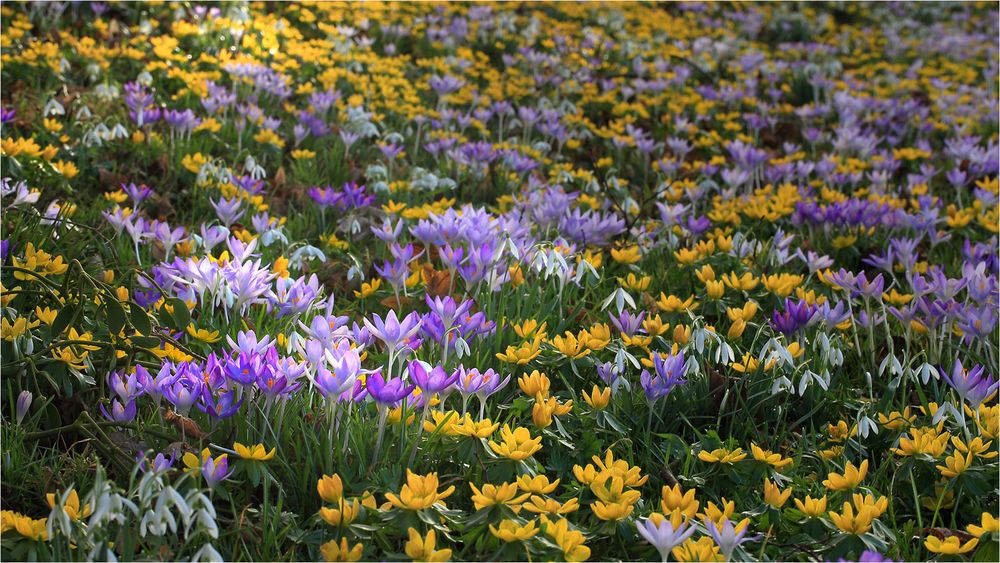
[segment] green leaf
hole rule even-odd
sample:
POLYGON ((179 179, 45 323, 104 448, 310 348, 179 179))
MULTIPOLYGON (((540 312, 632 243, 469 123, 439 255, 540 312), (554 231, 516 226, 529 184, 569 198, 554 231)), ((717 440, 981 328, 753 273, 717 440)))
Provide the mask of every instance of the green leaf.
POLYGON ((132 325, 136 331, 145 336, 151 335, 152 329, 149 317, 145 310, 134 302, 130 304, 130 320, 132 325))
POLYGON ((51 333, 53 337, 61 335, 70 325, 76 315, 77 307, 72 306, 68 306, 59 311, 51 326, 51 333))
POLYGON ((131 340, 135 346, 142 348, 158 348, 161 342, 159 338, 155 337, 145 336, 135 336, 131 338, 131 340))
POLYGON ((105 305, 105 311, 109 332, 113 335, 118 335, 125 326, 127 320, 125 310, 117 299, 107 299, 105 305))
POLYGON ((174 322, 172 328, 179 330, 184 330, 188 325, 191 319, 190 312, 185 302, 178 298, 172 298, 166 302, 173 308, 172 318, 174 322))

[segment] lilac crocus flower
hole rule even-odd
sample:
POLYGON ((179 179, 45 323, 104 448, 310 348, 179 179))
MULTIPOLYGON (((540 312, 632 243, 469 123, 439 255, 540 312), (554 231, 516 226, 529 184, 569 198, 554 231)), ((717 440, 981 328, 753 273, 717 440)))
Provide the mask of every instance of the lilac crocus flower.
POLYGON ((235 198, 230 199, 220 198, 218 201, 210 200, 211 205, 215 210, 219 218, 227 228, 228 228, 240 218, 242 217, 245 212, 242 208, 242 202, 239 198, 235 198))
POLYGON ((661 557, 661 561, 666 562, 671 551, 675 547, 683 543, 695 533, 694 527, 689 527, 686 523, 682 523, 675 529, 670 520, 665 518, 657 524, 649 517, 636 524, 638 532, 652 545, 656 548, 661 557))
POLYGON ((117 422, 130 422, 136 417, 137 411, 135 400, 128 401, 123 405, 116 397, 112 402, 112 408, 110 414, 103 403, 99 406, 103 415, 109 420, 117 422))
POLYGON ((210 456, 205 457, 202 463, 200 470, 209 488, 213 488, 219 483, 227 479, 232 473, 228 467, 228 454, 223 454, 214 459, 210 456))
POLYGON ((648 402, 655 403, 658 399, 668 396, 674 387, 686 383, 685 374, 685 356, 683 350, 676 355, 669 355, 665 358, 661 357, 659 353, 653 353, 653 359, 655 375, 650 374, 648 370, 643 370, 640 377, 641 382, 648 402))
POLYGON ((139 454, 136 459, 139 470, 145 473, 151 471, 155 473, 161 473, 171 469, 176 458, 176 450, 168 459, 162 452, 158 453, 151 463, 147 466, 148 457, 146 452, 139 454))
POLYGON ((164 396, 174 407, 177 412, 182 415, 186 415, 201 395, 204 383, 197 373, 191 373, 191 368, 187 366, 178 369, 177 375, 172 382, 168 386, 164 388, 164 396))
POLYGON ((617 317, 609 314, 611 321, 620 332, 630 337, 634 335, 641 327, 646 314, 645 310, 638 315, 634 315, 627 310, 623 310, 617 317))
POLYGON ((110 372, 107 377, 107 382, 110 389, 123 401, 130 402, 143 394, 144 387, 140 382, 136 372, 126 376, 121 372, 110 372))
POLYGON ((603 363, 598 363, 595 365, 598 375, 605 384, 614 388, 618 387, 616 384, 621 374, 617 365, 612 362, 605 362, 603 363))
POLYGON ((743 543, 756 540, 757 536, 747 536, 748 526, 744 526, 738 532, 735 528, 732 522, 726 517, 720 526, 706 517, 703 522, 708 532, 719 547, 725 561, 730 561, 734 550, 743 543))
POLYGON ((392 353, 404 347, 407 343, 420 329, 420 316, 415 310, 401 320, 396 315, 395 311, 390 310, 383 320, 377 314, 373 315, 371 320, 364 318, 364 324, 373 336, 381 340, 392 353))
POLYGON ((356 348, 352 348, 346 339, 340 342, 337 347, 324 351, 325 365, 318 365, 315 377, 315 384, 323 396, 329 398, 336 398, 346 391, 352 388, 361 370, 360 357, 356 348))
POLYGON ((173 363, 165 360, 155 376, 151 375, 149 371, 141 365, 137 365, 135 369, 136 375, 143 393, 152 398, 158 407, 162 398, 165 394, 165 389, 172 384, 176 377, 173 363))
POLYGON ((227 341, 231 348, 243 354, 263 354, 272 344, 271 336, 267 335, 259 339, 253 330, 248 331, 239 331, 235 342, 231 336, 227 336, 227 341))
POLYGON ((379 371, 368 376, 366 380, 366 387, 369 394, 380 406, 394 407, 396 403, 411 393, 416 385, 407 385, 402 378, 395 378, 387 381, 379 371))
POLYGON ((995 382, 990 375, 986 373, 983 366, 977 365, 970 370, 965 370, 960 359, 956 359, 950 374, 940 367, 938 370, 959 396, 961 400, 968 401, 973 408, 978 408, 982 402, 996 392, 1000 383, 995 382))

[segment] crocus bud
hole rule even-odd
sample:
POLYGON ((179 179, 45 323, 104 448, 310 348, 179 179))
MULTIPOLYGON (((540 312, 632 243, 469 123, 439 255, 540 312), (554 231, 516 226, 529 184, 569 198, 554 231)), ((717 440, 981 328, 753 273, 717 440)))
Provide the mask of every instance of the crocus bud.
POLYGON ((17 424, 21 424, 22 420, 28 412, 33 398, 32 392, 25 390, 19 394, 16 404, 16 408, 15 412, 17 424))

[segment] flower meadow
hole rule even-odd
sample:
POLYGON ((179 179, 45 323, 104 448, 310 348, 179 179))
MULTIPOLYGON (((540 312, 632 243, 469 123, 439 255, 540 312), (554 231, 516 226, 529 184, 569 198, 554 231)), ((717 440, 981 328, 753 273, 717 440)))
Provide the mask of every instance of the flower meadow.
POLYGON ((998 560, 998 517, 998 327, 998 13, 996 4, 246 3, 3 3, 2 16, 0 323, 3 560, 782 561, 998 560))

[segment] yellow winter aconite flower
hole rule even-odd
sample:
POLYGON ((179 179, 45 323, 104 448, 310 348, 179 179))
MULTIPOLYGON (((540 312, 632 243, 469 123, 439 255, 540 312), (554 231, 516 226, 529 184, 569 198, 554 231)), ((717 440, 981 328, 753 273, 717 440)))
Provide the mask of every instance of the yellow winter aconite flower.
POLYGON ((610 252, 613 260, 616 262, 624 264, 635 264, 641 260, 641 254, 638 246, 633 245, 625 248, 619 249, 612 248, 610 252))
POLYGON ((560 483, 560 479, 556 479, 555 481, 550 483, 547 475, 539 475, 532 477, 527 475, 523 475, 517 478, 517 484, 520 490, 537 495, 548 494, 552 493, 560 483))
POLYGON ((827 512, 827 498, 825 495, 816 500, 807 495, 804 500, 794 499, 794 503, 799 511, 811 518, 816 518, 821 516, 827 512))
POLYGON ((827 479, 821 483, 829 490, 838 491, 851 490, 858 486, 864 479, 867 474, 868 468, 868 460, 863 460, 859 466, 855 466, 851 461, 846 464, 843 474, 829 472, 827 479))
POLYGON ((755 444, 751 442, 751 451, 754 459, 760 462, 765 463, 777 470, 780 471, 794 462, 791 458, 783 458, 780 454, 771 452, 770 450, 765 450, 759 447, 755 444))
POLYGON ((244 460, 257 461, 266 461, 275 457, 276 453, 276 448, 273 448, 269 451, 266 450, 263 444, 257 444, 248 447, 238 442, 234 443, 234 449, 239 456, 244 460))
POLYGON ((904 436, 900 438, 898 447, 892 449, 893 453, 900 456, 911 456, 919 454, 925 454, 935 457, 940 457, 944 452, 947 446, 950 436, 947 432, 939 434, 935 428, 911 428, 909 432, 909 437, 904 436))
POLYGON ((541 352, 540 346, 543 339, 540 335, 536 335, 532 340, 524 343, 517 347, 509 345, 504 353, 497 353, 496 357, 504 362, 520 365, 526 364, 536 358, 541 352))
POLYGON ((595 384, 589 394, 585 389, 583 392, 584 401, 592 408, 595 410, 602 410, 608 406, 611 398, 611 388, 607 387, 602 390, 595 384))
POLYGON ((699 506, 699 502, 695 497, 695 490, 691 489, 685 492, 681 488, 679 484, 676 484, 671 487, 663 486, 661 490, 661 508, 664 513, 668 514, 678 512, 689 520, 696 516, 699 506))
POLYGON ((910 408, 906 407, 901 414, 899 411, 892 411, 887 415, 883 413, 878 413, 878 419, 879 423, 888 429, 898 431, 913 423, 916 419, 916 415, 912 414, 910 408))
POLYGON ((317 482, 317 491, 319 495, 325 502, 332 503, 338 503, 343 497, 343 483, 341 477, 336 472, 333 476, 323 475, 317 482))
POLYGON ((991 534, 995 535, 1000 533, 1000 520, 999 520, 989 512, 983 512, 981 516, 981 525, 969 524, 966 529, 969 533, 978 538, 980 538, 985 534, 991 534))
POLYGON ((979 544, 979 538, 974 538, 963 543, 958 536, 949 536, 943 540, 934 535, 930 535, 925 539, 924 546, 933 553, 949 555, 955 555, 967 553, 974 549, 979 544))
POLYGON ((661 292, 657 305, 661 312, 670 313, 677 313, 683 311, 693 311, 698 308, 700 304, 694 302, 694 296, 689 296, 686 300, 682 300, 674 295, 667 296, 661 292))
POLYGON ((789 488, 783 491, 776 485, 768 479, 765 479, 763 484, 764 494, 763 494, 765 503, 775 508, 780 508, 787 502, 791 495, 793 489, 789 488))
POLYGON ((609 448, 605 453, 604 459, 598 456, 592 456, 593 464, 589 464, 584 467, 576 464, 573 468, 574 477, 581 483, 588 486, 596 482, 603 483, 609 476, 621 478, 625 486, 632 487, 640 487, 647 482, 649 476, 642 476, 640 467, 630 465, 627 461, 620 459, 615 459, 613 452, 609 448))
POLYGON ((437 473, 433 472, 423 476, 414 473, 407 468, 407 482, 403 485, 399 495, 387 493, 386 498, 394 507, 409 510, 420 510, 428 508, 439 502, 443 505, 443 500, 455 492, 455 486, 451 486, 438 493, 439 482, 437 473))
POLYGON ((485 438, 490 436, 499 428, 499 423, 494 423, 489 419, 485 419, 478 421, 474 421, 468 413, 462 423, 454 426, 454 430, 456 434, 469 437, 480 438, 485 438))
POLYGON ((640 277, 630 271, 625 278, 616 278, 618 282, 623 288, 634 291, 643 291, 647 290, 652 280, 652 276, 644 276, 640 277))
POLYGON ((504 519, 496 527, 491 524, 489 526, 491 533, 496 537, 507 543, 522 541, 534 537, 539 531, 535 519, 524 524, 520 524, 514 520, 504 519))
POLYGON ((974 438, 967 443, 962 441, 959 437, 952 437, 951 441, 957 451, 964 453, 970 453, 981 459, 986 460, 995 458, 1000 454, 991 447, 992 441, 985 441, 980 437, 974 438))
POLYGON ((382 283, 382 279, 374 279, 373 281, 362 283, 360 291, 354 291, 355 297, 363 299, 369 297, 379 290, 382 283))
POLYGON ((523 392, 530 397, 536 397, 540 395, 544 398, 548 396, 550 385, 550 381, 546 374, 542 373, 537 370, 533 370, 530 374, 524 374, 518 380, 518 385, 523 392))
POLYGON ((337 506, 333 508, 327 507, 321 507, 319 510, 319 516, 331 526, 348 526, 359 516, 361 508, 361 504, 357 499, 347 500, 342 498, 335 502, 337 506))
POLYGON ((448 549, 436 550, 436 534, 434 530, 428 531, 427 536, 422 536, 415 528, 408 528, 408 540, 405 545, 404 551, 413 561, 424 562, 442 562, 447 561, 451 558, 452 550, 448 549))
POLYGON ((971 452, 964 454, 959 451, 955 451, 951 456, 945 457, 945 465, 936 465, 936 467, 944 478, 953 478, 957 477, 963 473, 972 465, 973 455, 971 452))
POLYGON ((701 460, 708 463, 722 463, 731 465, 743 460, 748 456, 742 449, 738 447, 732 450, 725 448, 720 448, 710 451, 703 450, 699 452, 698 457, 701 460))
POLYGON ((48 541, 47 525, 47 518, 33 519, 17 512, 4 511, 4 528, 14 530, 23 537, 35 541, 48 541))
POLYGON ((30 328, 34 328, 39 325, 39 321, 29 322, 25 317, 18 317, 12 324, 5 318, 0 319, 0 334, 3 340, 11 341, 22 336, 27 333, 30 328))
POLYGON ((564 517, 554 521, 543 515, 541 519, 545 532, 560 548, 563 552, 564 557, 567 561, 574 562, 586 561, 590 556, 591 553, 590 548, 585 545, 586 538, 582 532, 569 529, 569 522, 564 517))
POLYGON ((607 472, 603 472, 604 480, 592 482, 590 486, 591 490, 600 500, 591 504, 591 508, 595 515, 602 520, 620 520, 631 514, 637 501, 640 497, 640 492, 636 490, 626 490, 624 480, 618 476, 613 476, 607 472))
POLYGON ((528 492, 517 496, 518 488, 515 483, 501 483, 500 485, 484 484, 481 489, 477 488, 475 484, 471 483, 469 485, 473 493, 471 499, 477 511, 487 507, 495 505, 517 505, 523 503, 529 496, 528 492))
POLYGON ((536 495, 532 495, 528 501, 522 505, 522 509, 537 514, 560 515, 568 514, 574 512, 579 509, 579 502, 574 498, 562 503, 554 499, 536 495))
POLYGON ((325 562, 355 562, 361 559, 363 552, 363 546, 360 542, 350 547, 346 537, 342 537, 339 542, 332 540, 325 543, 320 546, 320 550, 325 562))
POLYGON ((517 324, 512 324, 512 327, 515 333, 522 338, 529 339, 533 338, 537 335, 545 335, 547 323, 543 321, 540 325, 536 320, 529 319, 517 324))
POLYGON ((588 355, 593 351, 588 347, 589 337, 585 332, 580 334, 580 338, 568 331, 562 336, 556 336, 552 338, 551 343, 561 354, 572 359, 579 359, 588 355))
POLYGON ((679 546, 672 549, 671 554, 678 562, 716 562, 725 560, 723 556, 719 551, 719 549, 710 536, 703 536, 697 540, 689 539, 679 546))
POLYGON ((842 531, 849 534, 861 535, 867 532, 871 529, 872 521, 877 517, 874 508, 865 507, 859 508, 856 512, 851 503, 845 502, 840 513, 831 511, 829 514, 831 521, 842 531))
MULTIPOLYGON (((74 521, 81 518, 85 518, 91 514, 91 509, 89 505, 84 505, 81 511, 80 501, 79 497, 75 489, 71 489, 65 499, 62 509, 70 519, 74 521)), ((56 508, 56 495, 52 493, 47 493, 46 498, 50 508, 56 508)))
POLYGON ((541 449, 541 436, 533 438, 527 428, 519 427, 512 430, 506 423, 500 431, 501 442, 489 441, 488 445, 493 452, 501 457, 505 457, 514 461, 520 461, 526 459, 541 449))
POLYGON ((856 435, 857 430, 855 426, 849 426, 846 421, 841 420, 834 424, 829 424, 827 427, 827 432, 831 441, 836 442, 842 442, 847 439, 856 435))
POLYGON ((188 334, 195 339, 209 344, 213 344, 221 340, 220 332, 217 330, 211 331, 196 328, 193 323, 186 328, 188 334))

